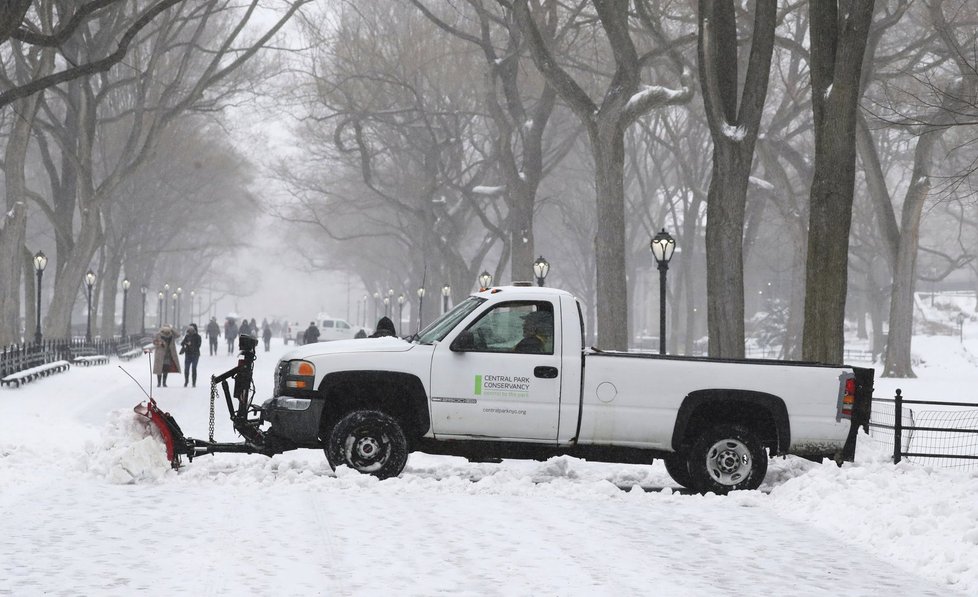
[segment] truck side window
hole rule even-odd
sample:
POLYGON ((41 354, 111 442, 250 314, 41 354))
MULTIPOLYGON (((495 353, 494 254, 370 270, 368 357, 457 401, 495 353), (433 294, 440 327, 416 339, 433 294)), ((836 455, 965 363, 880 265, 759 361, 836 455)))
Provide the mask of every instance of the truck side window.
POLYGON ((468 327, 467 331, 472 332, 474 351, 487 352, 553 354, 554 323, 552 303, 547 302, 510 302, 497 305, 468 327))

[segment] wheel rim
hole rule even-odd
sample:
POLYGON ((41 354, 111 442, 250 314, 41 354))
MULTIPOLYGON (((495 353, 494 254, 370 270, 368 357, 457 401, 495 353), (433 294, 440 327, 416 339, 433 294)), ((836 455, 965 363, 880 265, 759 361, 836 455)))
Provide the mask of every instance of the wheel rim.
POLYGON ((714 481, 725 486, 733 486, 744 481, 749 477, 752 467, 752 460, 750 451, 744 443, 735 439, 724 439, 713 444, 707 452, 706 461, 707 470, 714 481))
POLYGON ((352 431, 347 437, 344 443, 344 452, 346 461, 354 468, 362 472, 372 472, 381 468, 386 462, 390 454, 390 439, 380 427, 364 426, 352 431))

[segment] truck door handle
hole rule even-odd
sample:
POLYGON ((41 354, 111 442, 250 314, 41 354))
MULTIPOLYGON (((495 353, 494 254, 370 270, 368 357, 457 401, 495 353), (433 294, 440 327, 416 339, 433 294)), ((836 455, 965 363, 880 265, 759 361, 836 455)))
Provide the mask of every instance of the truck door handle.
POLYGON ((556 367, 548 366, 538 366, 534 368, 534 373, 535 377, 546 379, 552 379, 558 377, 558 370, 556 367))

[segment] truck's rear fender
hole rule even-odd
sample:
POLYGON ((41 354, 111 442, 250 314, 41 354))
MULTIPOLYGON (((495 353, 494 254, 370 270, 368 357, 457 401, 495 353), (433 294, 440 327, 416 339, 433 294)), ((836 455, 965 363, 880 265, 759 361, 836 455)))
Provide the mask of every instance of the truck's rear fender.
POLYGON ((672 446, 675 451, 681 451, 706 429, 716 424, 727 423, 743 425, 758 434, 762 442, 776 454, 787 450, 790 445, 790 424, 786 406, 783 400, 777 396, 761 392, 732 389, 711 389, 691 392, 684 400, 678 412, 672 439, 672 446))
POLYGON ((320 424, 321 430, 328 430, 344 415, 354 410, 370 409, 379 410, 395 418, 403 425, 405 434, 411 440, 427 433, 430 427, 430 417, 427 398, 423 384, 417 376, 408 373, 371 370, 357 370, 328 373, 320 383, 319 390, 325 401, 320 424))

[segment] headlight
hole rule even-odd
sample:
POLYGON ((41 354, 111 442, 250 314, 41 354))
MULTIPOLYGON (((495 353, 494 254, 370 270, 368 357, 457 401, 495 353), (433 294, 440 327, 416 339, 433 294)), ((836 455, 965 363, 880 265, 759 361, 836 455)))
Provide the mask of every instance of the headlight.
POLYGON ((308 409, 311 403, 311 399, 289 398, 279 398, 277 403, 279 407, 289 410, 296 411, 302 411, 308 409))

